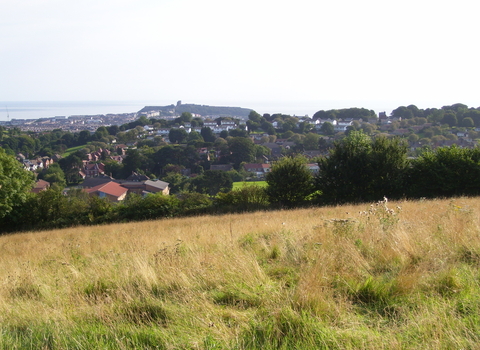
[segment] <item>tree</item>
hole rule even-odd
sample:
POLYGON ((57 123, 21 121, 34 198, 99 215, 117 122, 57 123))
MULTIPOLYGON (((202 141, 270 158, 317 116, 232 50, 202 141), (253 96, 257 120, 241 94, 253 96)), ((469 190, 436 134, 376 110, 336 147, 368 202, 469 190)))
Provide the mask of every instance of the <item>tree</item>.
POLYGON ((241 137, 234 137, 228 141, 229 148, 230 154, 229 159, 233 164, 237 170, 242 162, 251 162, 255 160, 255 146, 252 140, 247 138, 241 137))
POLYGON ((161 179, 164 181, 169 183, 170 193, 171 194, 176 194, 183 190, 186 186, 188 182, 188 178, 187 178, 181 174, 176 172, 167 172, 165 176, 161 179))
POLYGON ((335 132, 333 124, 329 122, 324 122, 320 128, 321 133, 325 135, 333 135, 335 132))
POLYGON ((192 114, 189 112, 183 112, 181 115, 176 121, 180 123, 188 123, 192 121, 192 114))
POLYGON ((320 135, 313 133, 308 133, 305 137, 303 141, 304 146, 306 150, 318 150, 319 148, 319 143, 320 135))
POLYGON ((417 134, 413 133, 408 136, 408 142, 413 143, 417 142, 419 140, 419 136, 417 134))
POLYGON ((472 118, 470 117, 465 117, 462 121, 461 123, 463 127, 474 127, 474 122, 472 118))
POLYGON ((408 166, 407 155, 407 147, 404 141, 400 139, 391 139, 383 137, 377 137, 374 141, 361 131, 352 131, 350 135, 335 144, 328 157, 321 158, 318 163, 320 169, 316 179, 317 188, 321 191, 323 199, 328 203, 338 203, 355 202, 376 201, 381 199, 385 196, 389 198, 399 198, 403 195, 405 174, 408 166))
MULTIPOLYGON (((205 142, 215 142, 216 137, 215 136, 211 128, 207 127, 203 127, 200 132, 205 142)), ((227 135, 228 137, 228 134, 227 135)))
POLYGON ((306 160, 302 157, 283 157, 273 165, 271 171, 266 176, 267 187, 266 192, 269 198, 270 202, 279 204, 284 206, 291 207, 306 200, 306 198, 314 192, 313 181, 313 176, 306 166, 306 160))
POLYGON ((456 126, 458 123, 457 117, 455 113, 453 112, 447 112, 442 119, 442 123, 445 124, 449 125, 451 127, 456 126))
POLYGON ((193 131, 190 132, 187 137, 187 140, 189 144, 194 144, 199 141, 203 143, 204 141, 204 140, 200 133, 197 133, 199 132, 193 130, 193 131))
POLYGON ((16 205, 20 205, 26 201, 28 194, 33 186, 34 182, 32 174, 23 169, 21 163, 19 162, 12 156, 7 155, 5 151, 0 147, 0 219, 4 217, 10 213, 16 205))
POLYGON ((132 172, 137 172, 140 170, 146 171, 149 166, 149 162, 147 158, 139 150, 135 149, 128 149, 126 156, 122 163, 123 165, 123 177, 125 178, 132 174, 132 172))
POLYGON ((191 182, 194 187, 195 187, 197 192, 201 193, 205 193, 211 196, 215 196, 218 192, 228 192, 232 190, 233 186, 233 182, 230 176, 226 172, 217 170, 207 170, 204 174, 195 178, 191 182))
POLYGON ((66 185, 66 180, 64 171, 62 169, 58 163, 57 163, 50 165, 47 169, 43 169, 41 173, 38 176, 39 178, 44 180, 50 183, 54 188, 59 190, 63 189, 66 185))
POLYGON ((480 193, 480 186, 478 180, 480 176, 480 148, 464 149, 453 146, 451 147, 443 147, 433 150, 429 150, 425 152, 413 162, 409 174, 410 181, 408 185, 409 195, 416 198, 423 197, 463 196, 461 195, 478 196, 480 193))
POLYGON ((411 107, 410 109, 404 106, 400 106, 392 111, 392 116, 396 118, 409 119, 413 118, 414 116, 414 112, 413 114, 411 107))
POLYGON ((64 172, 66 174, 70 173, 72 169, 78 173, 78 170, 82 167, 83 163, 83 159, 85 159, 86 155, 86 153, 79 150, 63 158, 61 158, 58 163, 64 172))
POLYGON ((185 129, 176 129, 172 128, 169 132, 169 139, 171 143, 185 143, 186 140, 188 136, 188 134, 185 129))

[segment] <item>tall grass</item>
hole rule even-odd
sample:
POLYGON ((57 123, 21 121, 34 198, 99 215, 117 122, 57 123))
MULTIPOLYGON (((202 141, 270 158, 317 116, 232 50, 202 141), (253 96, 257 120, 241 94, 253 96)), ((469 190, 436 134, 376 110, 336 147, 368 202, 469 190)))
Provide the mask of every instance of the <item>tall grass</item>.
POLYGON ((345 206, 218 216, 207 216, 18 234, 0 237, 0 349, 362 349, 432 349, 477 348, 480 340, 480 235, 479 225, 480 203, 474 198, 394 203, 381 202, 370 205, 345 206))

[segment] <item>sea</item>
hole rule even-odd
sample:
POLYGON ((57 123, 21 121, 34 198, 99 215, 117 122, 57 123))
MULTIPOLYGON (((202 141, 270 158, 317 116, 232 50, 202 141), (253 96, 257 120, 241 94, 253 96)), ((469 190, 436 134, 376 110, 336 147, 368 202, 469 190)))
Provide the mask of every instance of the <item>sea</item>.
POLYGON ((61 116, 88 115, 114 114, 131 113, 137 112, 145 106, 145 102, 139 101, 128 101, 124 102, 112 101, 2 101, 0 104, 0 121, 5 121, 15 119, 31 119, 48 118, 61 116))
MULTIPOLYGON (((14 119, 31 119, 48 118, 62 116, 68 117, 78 115, 96 115, 133 113, 137 112, 146 106, 163 106, 176 104, 176 101, 62 101, 0 101, 0 121, 6 121, 14 119)), ((239 107, 252 109, 261 114, 268 113, 270 114, 279 113, 298 116, 303 116, 307 115, 311 117, 319 110, 337 109, 355 107, 372 109, 377 112, 386 110, 382 107, 368 106, 359 102, 337 101, 313 101, 293 103, 275 102, 266 103, 262 102, 227 102, 209 103, 187 102, 184 103, 202 104, 214 106, 222 106, 239 107)))

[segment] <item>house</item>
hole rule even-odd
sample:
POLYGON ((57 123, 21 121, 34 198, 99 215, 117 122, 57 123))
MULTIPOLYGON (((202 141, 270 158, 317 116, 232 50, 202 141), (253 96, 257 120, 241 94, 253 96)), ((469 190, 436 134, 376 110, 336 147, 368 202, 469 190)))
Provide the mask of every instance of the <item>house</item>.
POLYGON ((124 200, 127 194, 128 189, 115 182, 111 181, 86 190, 87 193, 91 196, 97 196, 101 198, 106 198, 113 202, 118 202, 124 200))
POLYGON ((145 195, 151 193, 156 193, 160 192, 165 195, 169 195, 169 183, 159 180, 149 180, 138 182, 140 181, 124 181, 118 180, 122 187, 128 189, 129 193, 134 193, 140 195, 145 195))
POLYGON ((84 175, 85 173, 85 177, 94 177, 105 174, 105 165, 102 163, 84 163, 83 170, 82 168, 84 175))
POLYGON ((308 151, 304 151, 303 154, 304 156, 310 159, 318 157, 322 155, 322 152, 319 150, 306 150, 308 151))
POLYGON ((258 178, 264 178, 267 173, 271 171, 271 165, 269 164, 255 163, 251 163, 247 164, 244 164, 244 169, 248 172, 254 173, 258 178))
POLYGON ((159 180, 148 180, 144 182, 145 188, 145 192, 150 193, 156 193, 160 192, 165 195, 169 195, 169 183, 159 180))
POLYGON ((145 181, 151 179, 147 176, 142 174, 135 173, 137 172, 132 172, 132 173, 126 180, 130 182, 140 182, 145 181))
POLYGON ((87 178, 78 186, 80 186, 86 189, 92 188, 102 184, 105 184, 112 181, 116 182, 117 181, 113 178, 109 176, 105 175, 99 175, 101 176, 87 178))
POLYGON ((306 165, 310 172, 314 175, 318 173, 319 171, 319 167, 317 163, 310 163, 306 165))
POLYGON ((31 192, 35 193, 39 193, 43 191, 45 191, 50 187, 50 183, 41 179, 39 181, 38 179, 35 185, 32 189, 31 192))
POLYGON ((335 132, 345 132, 347 129, 347 127, 352 126, 353 121, 349 120, 347 121, 341 121, 337 123, 334 127, 335 132))
POLYGON ((110 156, 110 160, 111 159, 115 161, 120 164, 121 163, 123 162, 124 156, 110 156))
POLYGON ((271 156, 274 158, 280 158, 282 155, 283 150, 284 152, 284 146, 280 144, 276 143, 265 143, 261 145, 271 150, 271 156))
POLYGON ((23 161, 23 165, 25 170, 30 171, 34 171, 38 168, 38 164, 35 162, 31 160, 26 159, 24 160, 23 161))

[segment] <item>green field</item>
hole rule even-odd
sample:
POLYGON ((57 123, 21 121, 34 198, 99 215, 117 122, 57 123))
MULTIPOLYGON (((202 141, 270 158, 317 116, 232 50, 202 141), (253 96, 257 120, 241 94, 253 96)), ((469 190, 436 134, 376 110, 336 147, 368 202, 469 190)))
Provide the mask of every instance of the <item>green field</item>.
POLYGON ((63 157, 66 157, 75 152, 85 147, 87 145, 82 145, 80 146, 74 147, 67 149, 63 155, 63 157))
POLYGON ((251 182, 234 182, 233 185, 233 190, 242 188, 244 186, 255 186, 266 187, 267 185, 266 181, 255 181, 251 182))

